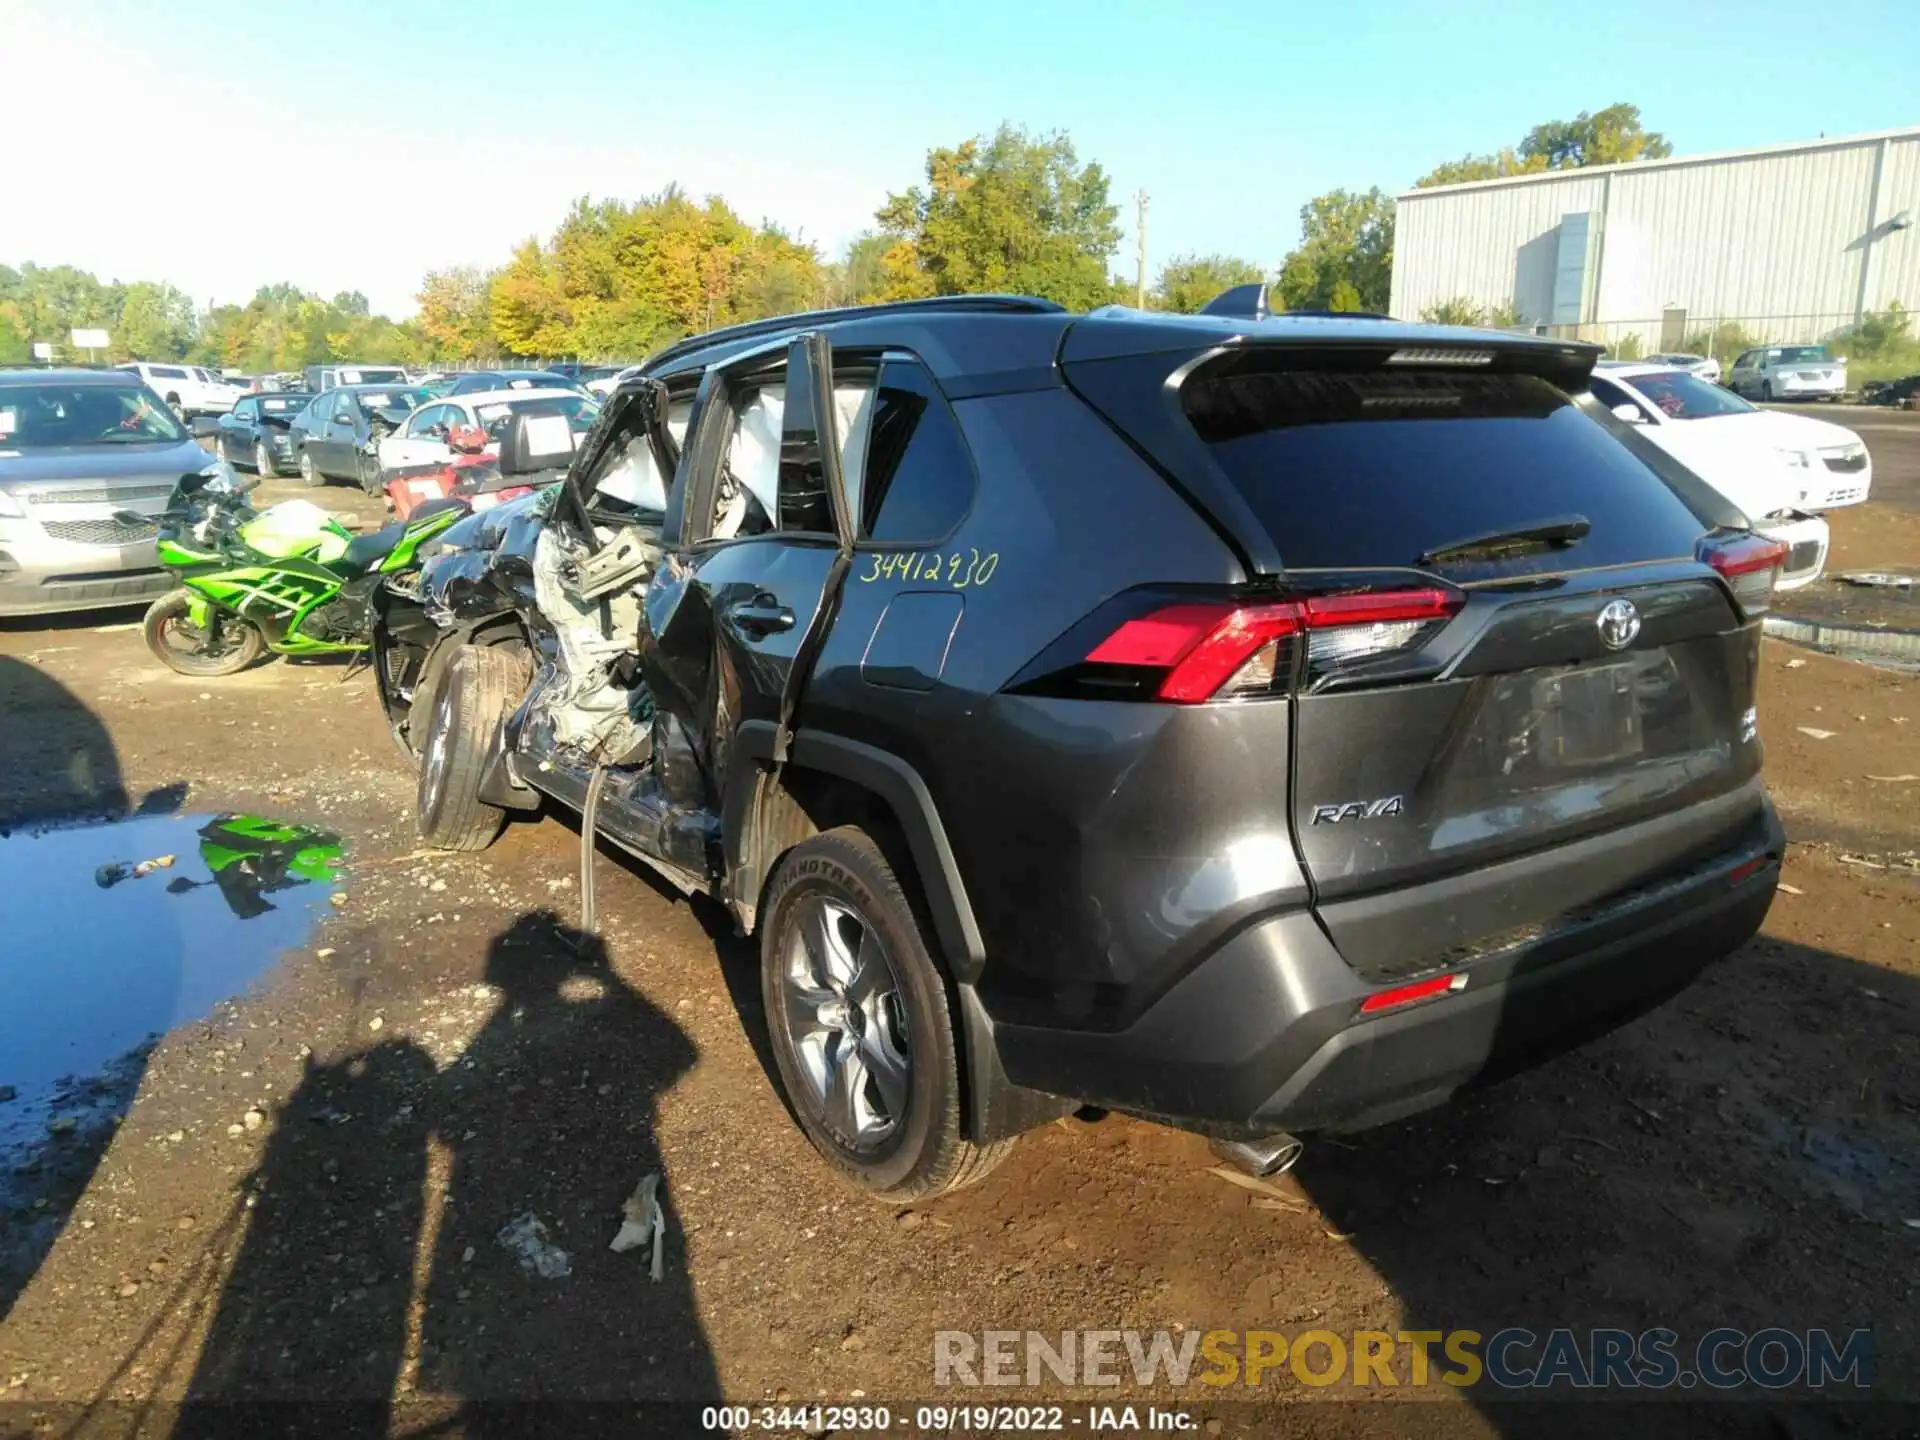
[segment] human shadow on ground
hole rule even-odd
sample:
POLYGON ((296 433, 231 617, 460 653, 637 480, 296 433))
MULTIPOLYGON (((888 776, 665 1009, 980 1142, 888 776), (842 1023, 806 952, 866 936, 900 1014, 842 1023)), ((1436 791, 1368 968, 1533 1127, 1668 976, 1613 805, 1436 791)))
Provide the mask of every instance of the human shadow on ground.
POLYGON ((317 1062, 275 1119, 276 1131, 248 1188, 254 1208, 194 1373, 177 1434, 230 1430, 254 1406, 310 1405, 331 1434, 383 1434, 403 1420, 466 1435, 515 1434, 556 1418, 551 1402, 604 1402, 590 1415, 640 1433, 690 1433, 702 1405, 719 1399, 718 1377, 695 1307, 682 1234, 656 1133, 659 1097, 695 1062, 696 1050, 677 1025, 612 972, 603 944, 542 911, 524 914, 490 943, 484 968, 490 1012, 473 1039, 439 1066, 419 1045, 395 1040, 317 1062), (610 1251, 626 1199, 648 1174, 660 1175, 666 1231, 661 1280, 649 1278, 649 1250, 610 1251))

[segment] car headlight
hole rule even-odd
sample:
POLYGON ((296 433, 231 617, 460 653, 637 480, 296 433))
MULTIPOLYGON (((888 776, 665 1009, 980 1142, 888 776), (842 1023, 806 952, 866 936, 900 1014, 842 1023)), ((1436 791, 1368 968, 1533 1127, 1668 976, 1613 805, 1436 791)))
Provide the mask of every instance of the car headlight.
POLYGON ((1866 460, 1868 451, 1862 442, 1853 442, 1839 448, 1838 457, 1844 461, 1866 460))
POLYGON ((0 489, 0 518, 25 518, 25 511, 20 501, 6 491, 0 489))

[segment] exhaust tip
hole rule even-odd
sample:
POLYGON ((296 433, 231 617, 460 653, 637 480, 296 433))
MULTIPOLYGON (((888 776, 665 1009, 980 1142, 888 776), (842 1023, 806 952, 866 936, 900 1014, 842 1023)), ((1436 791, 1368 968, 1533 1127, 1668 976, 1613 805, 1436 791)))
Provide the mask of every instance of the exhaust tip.
POLYGON ((1289 1171, 1297 1162, 1304 1149, 1304 1142, 1291 1134, 1280 1132, 1272 1135, 1249 1141, 1213 1141, 1210 1147, 1216 1156, 1255 1178, 1266 1178, 1289 1171))

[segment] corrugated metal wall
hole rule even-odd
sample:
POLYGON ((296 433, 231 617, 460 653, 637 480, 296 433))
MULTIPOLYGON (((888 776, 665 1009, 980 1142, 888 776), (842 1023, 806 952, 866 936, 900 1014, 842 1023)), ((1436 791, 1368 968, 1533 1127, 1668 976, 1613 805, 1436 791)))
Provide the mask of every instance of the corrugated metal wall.
POLYGON ((1682 306, 1694 317, 1818 315, 1851 318, 1858 308, 1881 310, 1892 300, 1920 309, 1920 131, 1691 161, 1605 168, 1487 186, 1415 192, 1399 197, 1391 312, 1410 319, 1447 298, 1464 297, 1487 308, 1511 304, 1530 322, 1550 319, 1558 226, 1567 214, 1604 210, 1600 279, 1590 319, 1597 323, 1654 320, 1667 305, 1682 306), (1901 210, 1913 211, 1914 227, 1892 232, 1885 222, 1901 210), (1863 292, 1862 257, 1870 258, 1863 292))

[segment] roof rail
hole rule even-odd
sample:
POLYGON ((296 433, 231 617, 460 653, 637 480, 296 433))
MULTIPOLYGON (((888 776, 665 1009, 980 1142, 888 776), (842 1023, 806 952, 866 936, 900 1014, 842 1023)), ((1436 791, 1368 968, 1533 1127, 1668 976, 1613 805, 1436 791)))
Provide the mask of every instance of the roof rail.
POLYGON ((925 314, 1041 314, 1066 313, 1063 306, 1047 300, 1016 295, 980 294, 944 296, 788 314, 747 322, 697 334, 671 344, 642 362, 648 369, 698 351, 732 341, 881 316, 925 314))

